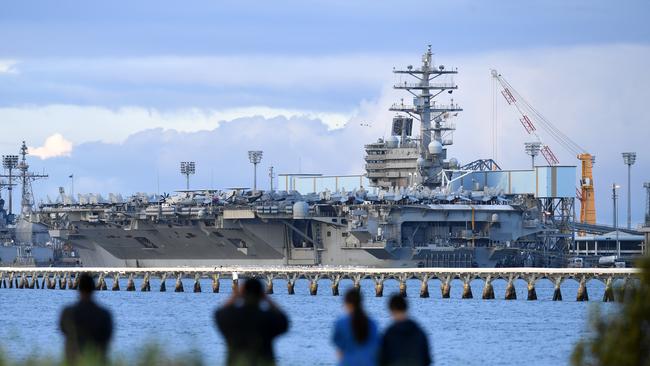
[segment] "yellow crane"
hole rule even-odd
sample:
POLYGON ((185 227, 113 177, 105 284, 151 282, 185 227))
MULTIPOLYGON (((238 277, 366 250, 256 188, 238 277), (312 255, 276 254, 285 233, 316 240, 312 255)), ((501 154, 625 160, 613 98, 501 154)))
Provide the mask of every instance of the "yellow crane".
POLYGON ((539 150, 550 166, 559 165, 559 160, 548 145, 544 144, 539 136, 537 128, 540 127, 559 144, 566 149, 577 156, 581 163, 581 177, 579 187, 577 190, 576 195, 580 202, 580 223, 596 224, 595 192, 593 182, 593 165, 595 161, 595 157, 589 153, 556 127, 549 121, 519 94, 505 78, 499 73, 492 68, 491 73, 492 77, 499 83, 502 89, 501 93, 509 105, 513 105, 518 111, 521 116, 520 121, 522 125, 528 134, 535 136, 540 146, 539 150))

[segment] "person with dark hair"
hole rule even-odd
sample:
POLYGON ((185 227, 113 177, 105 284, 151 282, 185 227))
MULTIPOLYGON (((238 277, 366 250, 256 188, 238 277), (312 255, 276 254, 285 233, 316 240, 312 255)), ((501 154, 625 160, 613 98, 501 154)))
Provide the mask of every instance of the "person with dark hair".
POLYGON ((272 342, 278 336, 286 332, 289 327, 289 322, 287 317, 271 299, 265 295, 261 282, 255 279, 247 279, 241 292, 235 289, 229 301, 215 312, 215 319, 218 329, 226 340, 228 353, 226 364, 230 366, 267 365, 275 365, 275 361, 272 342))
POLYGON ((408 318, 407 312, 408 306, 405 298, 400 295, 393 295, 389 301, 389 309, 393 320, 393 324, 389 326, 382 337, 379 356, 379 365, 384 366, 426 366, 431 364, 432 360, 430 354, 428 341, 426 335, 418 325, 412 320, 408 318))
POLYGON ((346 294, 344 298, 344 306, 346 314, 335 322, 333 338, 333 342, 337 348, 339 359, 339 365, 343 366, 352 365, 357 366, 376 365, 377 359, 377 352, 379 340, 377 326, 374 321, 367 316, 362 307, 362 297, 360 291, 356 289, 351 289, 346 294))
POLYGON ((92 298, 92 294, 95 289, 95 283, 90 274, 82 273, 79 279, 78 289, 79 293, 79 300, 76 304, 66 307, 61 314, 59 324, 61 330, 65 337, 65 353, 67 364, 71 365, 75 364, 80 356, 88 357, 98 363, 107 363, 107 352, 113 329, 112 317, 109 311, 96 304, 92 298))

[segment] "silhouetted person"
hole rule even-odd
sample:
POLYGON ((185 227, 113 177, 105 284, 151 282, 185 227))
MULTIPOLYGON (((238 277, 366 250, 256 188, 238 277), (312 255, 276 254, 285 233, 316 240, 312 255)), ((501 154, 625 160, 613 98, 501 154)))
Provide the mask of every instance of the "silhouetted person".
POLYGON ((429 350, 428 341, 426 335, 414 321, 408 318, 407 311, 407 302, 401 295, 393 295, 389 301, 389 309, 394 322, 388 327, 383 336, 381 342, 379 358, 379 364, 382 366, 423 366, 430 365, 432 361, 429 350))
POLYGON ((334 328, 333 341, 338 351, 339 365, 354 366, 376 365, 377 359, 377 351, 379 339, 377 327, 374 321, 367 316, 362 307, 362 297, 360 291, 355 289, 350 289, 346 294, 344 298, 344 307, 347 314, 336 320, 334 328))
POLYGON ((78 288, 79 292, 79 301, 73 305, 66 307, 63 311, 60 318, 60 328, 65 337, 65 353, 68 364, 74 364, 80 355, 91 357, 95 360, 101 362, 106 362, 109 343, 112 335, 113 326, 111 314, 106 310, 95 303, 92 299, 92 294, 95 289, 95 284, 93 278, 88 274, 85 273, 80 275, 78 288))
POLYGON ((228 350, 227 365, 232 366, 265 365, 275 365, 272 341, 278 336, 286 332, 289 326, 287 317, 265 294, 261 282, 255 279, 248 279, 244 284, 243 289, 240 293, 236 291, 226 304, 215 312, 216 324, 226 341, 228 350))

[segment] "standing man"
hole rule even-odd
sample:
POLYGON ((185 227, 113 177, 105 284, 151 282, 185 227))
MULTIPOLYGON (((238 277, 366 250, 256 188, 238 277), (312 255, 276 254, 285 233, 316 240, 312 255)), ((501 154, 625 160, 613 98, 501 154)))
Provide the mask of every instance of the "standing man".
POLYGON ((426 335, 414 321, 408 318, 407 311, 407 302, 401 295, 393 295, 389 301, 389 310, 393 319, 393 324, 389 326, 382 338, 379 359, 380 366, 427 366, 432 364, 428 342, 426 335))
POLYGON ((101 364, 107 363, 107 352, 113 329, 112 318, 110 312, 96 304, 92 298, 92 294, 95 289, 95 284, 93 279, 87 272, 80 275, 78 287, 79 293, 79 301, 73 305, 66 307, 60 317, 60 328, 65 337, 65 353, 67 364, 75 365, 80 356, 101 364))
POLYGON ((244 284, 242 292, 235 290, 229 301, 214 314, 217 326, 226 341, 228 352, 226 364, 230 366, 267 366, 275 365, 272 341, 278 336, 288 331, 289 324, 286 315, 265 295, 261 282, 255 279, 248 279, 244 284))

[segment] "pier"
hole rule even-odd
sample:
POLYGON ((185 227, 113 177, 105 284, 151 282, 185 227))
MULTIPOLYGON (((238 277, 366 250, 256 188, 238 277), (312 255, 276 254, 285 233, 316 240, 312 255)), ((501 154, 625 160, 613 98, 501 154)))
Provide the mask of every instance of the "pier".
POLYGON ((174 281, 173 292, 184 292, 183 279, 194 279, 193 287, 186 290, 197 293, 209 291, 219 293, 221 279, 231 280, 233 289, 238 287, 240 278, 257 278, 265 283, 267 293, 272 294, 277 291, 274 287, 274 280, 286 280, 288 295, 295 295, 295 282, 300 279, 308 280, 309 295, 318 295, 320 280, 329 280, 332 296, 339 296, 339 285, 342 280, 350 280, 355 288, 360 288, 362 279, 372 280, 377 298, 383 296, 384 282, 392 280, 399 282, 399 294, 406 296, 407 280, 415 279, 420 281, 420 297, 429 298, 429 281, 439 280, 442 299, 458 296, 464 299, 472 299, 475 295, 470 284, 473 280, 480 280, 484 283, 481 298, 486 301, 497 298, 493 286, 493 281, 502 280, 507 283, 505 292, 501 297, 506 300, 517 300, 515 281, 524 280, 527 288, 527 300, 537 300, 536 283, 544 278, 554 283, 553 302, 563 300, 561 284, 570 279, 578 283, 576 301, 589 301, 587 283, 593 280, 602 282, 605 286, 603 302, 614 301, 614 282, 622 282, 620 294, 637 279, 639 271, 634 268, 380 268, 292 267, 184 267, 162 268, 90 268, 76 267, 72 268, 34 267, 0 267, 0 288, 31 289, 76 289, 79 273, 91 273, 96 278, 97 290, 120 291, 120 278, 127 278, 126 291, 152 292, 151 278, 160 279, 159 291, 166 292, 169 279, 174 281), (451 294, 451 283, 454 279, 462 281, 462 294, 451 294), (201 288, 201 279, 212 280, 212 286, 208 289, 201 288), (135 279, 142 279, 137 289, 135 279))

